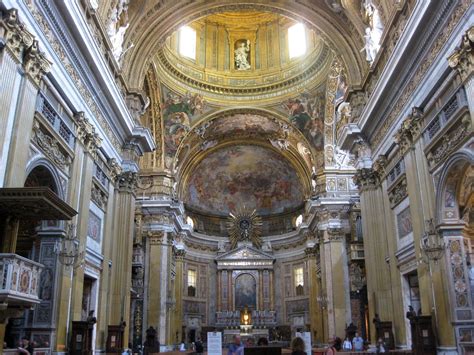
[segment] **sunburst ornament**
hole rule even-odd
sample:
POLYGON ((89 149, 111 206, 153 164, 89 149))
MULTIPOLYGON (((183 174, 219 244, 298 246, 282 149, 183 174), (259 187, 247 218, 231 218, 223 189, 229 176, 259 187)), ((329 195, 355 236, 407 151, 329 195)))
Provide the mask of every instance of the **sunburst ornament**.
POLYGON ((234 213, 230 213, 227 222, 227 227, 229 234, 229 238, 231 242, 231 249, 234 249, 240 241, 250 241, 255 247, 260 248, 262 243, 261 242, 262 219, 257 214, 257 210, 249 210, 244 207, 238 210, 234 213))

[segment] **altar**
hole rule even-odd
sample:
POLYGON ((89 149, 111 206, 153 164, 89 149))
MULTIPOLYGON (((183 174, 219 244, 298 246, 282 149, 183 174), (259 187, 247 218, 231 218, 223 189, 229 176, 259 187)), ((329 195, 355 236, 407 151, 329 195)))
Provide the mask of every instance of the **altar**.
POLYGON ((251 336, 256 340, 261 337, 269 338, 270 329, 276 326, 277 319, 274 304, 273 284, 274 280, 273 267, 275 261, 270 250, 263 251, 255 247, 248 241, 238 242, 237 248, 221 254, 216 258, 217 270, 217 301, 216 326, 223 330, 224 342, 229 343, 235 335, 240 335, 243 340, 251 336))

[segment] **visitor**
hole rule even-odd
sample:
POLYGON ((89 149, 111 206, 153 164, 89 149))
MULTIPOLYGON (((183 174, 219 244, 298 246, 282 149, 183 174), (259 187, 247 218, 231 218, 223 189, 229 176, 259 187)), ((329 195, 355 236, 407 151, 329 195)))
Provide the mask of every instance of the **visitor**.
POLYGON ((362 337, 361 338, 357 332, 356 331, 355 336, 352 341, 353 346, 353 350, 356 351, 363 351, 364 349, 364 341, 362 337))
POLYGON ((333 355, 337 353, 336 344, 337 338, 333 338, 329 340, 329 346, 325 353, 327 355, 333 355))
POLYGON ((255 344, 254 338, 252 337, 248 337, 250 338, 247 338, 246 342, 245 347, 253 347, 255 344))
POLYGON ((204 348, 203 350, 203 345, 200 338, 197 338, 197 341, 195 343, 195 351, 197 355, 199 355, 203 354, 204 348))
POLYGON ((185 344, 183 340, 180 345, 179 350, 181 352, 185 352, 186 350, 185 344))
POLYGON ((385 348, 385 344, 382 338, 379 338, 377 342, 376 348, 376 352, 379 353, 384 353, 386 352, 385 348))
POLYGON ((257 345, 260 346, 268 346, 269 343, 267 338, 263 337, 262 337, 258 339, 257 345))
POLYGON ((342 348, 344 351, 348 351, 352 350, 352 344, 349 338, 347 337, 346 337, 343 343, 342 348))
POLYGON ((305 351, 305 344, 303 339, 299 337, 295 337, 297 338, 294 338, 291 344, 292 355, 307 355, 307 353, 305 351))
POLYGON ((21 354, 29 355, 33 355, 34 349, 28 338, 24 337, 21 341, 20 343, 20 347, 17 348, 18 352, 21 354))
POLYGON ((230 344, 228 350, 228 355, 242 355, 243 353, 243 347, 241 344, 241 339, 239 335, 234 335, 233 339, 233 343, 230 344))

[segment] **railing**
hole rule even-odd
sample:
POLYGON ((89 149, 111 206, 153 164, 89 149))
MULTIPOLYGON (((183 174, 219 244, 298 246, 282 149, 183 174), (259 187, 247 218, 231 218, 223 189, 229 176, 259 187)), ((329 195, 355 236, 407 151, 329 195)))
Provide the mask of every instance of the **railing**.
MULTIPOLYGON (((272 326, 276 325, 276 311, 267 311, 253 310, 252 313, 251 322, 254 327, 265 326, 272 326)), ((240 326, 241 316, 239 311, 224 311, 220 312, 216 312, 216 322, 218 326, 233 327, 240 326)))
POLYGON ((109 179, 103 169, 95 161, 94 168, 94 175, 101 185, 106 189, 108 189, 109 185, 109 179))
POLYGON ((423 133, 424 140, 426 145, 428 145, 448 123, 450 120, 462 107, 467 106, 467 99, 465 91, 463 88, 460 88, 449 100, 432 120, 427 124, 426 128, 423 133))
POLYGON ((361 244, 351 244, 350 247, 350 256, 349 254, 350 260, 363 260, 365 257, 364 250, 364 246, 361 244))
POLYGON ((75 138, 71 130, 63 118, 49 102, 47 98, 41 94, 39 94, 37 102, 37 106, 36 110, 42 114, 51 125, 56 132, 61 136, 69 147, 74 148, 75 138))
POLYGON ((38 290, 41 272, 43 268, 42 264, 33 261, 15 254, 0 254, 0 302, 6 303, 10 306, 15 305, 20 305, 28 306, 34 304, 39 303, 38 290))

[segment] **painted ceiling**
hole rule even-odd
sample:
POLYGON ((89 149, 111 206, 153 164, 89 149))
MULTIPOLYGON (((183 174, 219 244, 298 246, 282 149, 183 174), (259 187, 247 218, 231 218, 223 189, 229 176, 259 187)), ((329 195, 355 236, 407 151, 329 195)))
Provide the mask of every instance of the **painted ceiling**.
POLYGON ((240 145, 238 146, 227 146, 209 153, 196 167, 190 177, 184 193, 184 201, 187 207, 202 212, 217 215, 225 215, 241 207, 252 209, 256 208, 260 216, 292 211, 300 207, 304 200, 303 186, 293 166, 282 156, 271 149, 253 145, 240 145))

